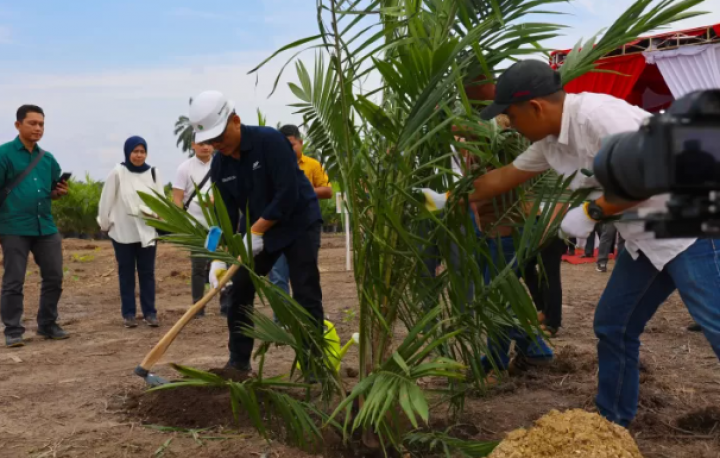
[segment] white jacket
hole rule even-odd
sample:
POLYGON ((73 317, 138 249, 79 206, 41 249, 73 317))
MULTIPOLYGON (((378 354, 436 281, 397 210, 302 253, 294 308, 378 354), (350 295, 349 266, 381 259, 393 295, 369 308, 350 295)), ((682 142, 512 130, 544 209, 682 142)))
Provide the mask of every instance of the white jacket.
POLYGON ((154 245, 158 235, 155 229, 145 224, 140 209, 144 204, 138 194, 138 190, 152 195, 154 189, 162 195, 164 192, 162 182, 156 170, 156 179, 153 181, 152 168, 142 173, 133 173, 120 163, 111 171, 106 180, 103 188, 99 204, 99 214, 97 220, 102 231, 108 231, 111 239, 119 243, 127 244, 140 242, 145 247, 154 245))

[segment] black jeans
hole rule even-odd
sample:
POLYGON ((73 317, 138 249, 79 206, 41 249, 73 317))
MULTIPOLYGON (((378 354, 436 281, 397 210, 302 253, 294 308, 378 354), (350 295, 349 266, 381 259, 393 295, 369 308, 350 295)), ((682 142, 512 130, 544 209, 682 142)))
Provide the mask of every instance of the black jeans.
POLYGON ((0 304, 0 314, 5 327, 5 336, 21 336, 25 330, 22 324, 24 291, 28 256, 31 251, 34 259, 40 270, 42 282, 37 321, 39 328, 56 322, 58 317, 58 303, 62 293, 63 271, 62 248, 62 238, 58 233, 46 236, 31 236, 1 235, 0 242, 2 246, 4 271, 0 304))
POLYGON ((567 246, 562 239, 556 238, 544 247, 540 252, 544 273, 542 277, 537 269, 537 259, 535 258, 525 266, 524 278, 537 309, 545 314, 545 324, 550 327, 559 328, 562 323, 562 297, 561 266, 562 256, 567 250, 567 246))
POLYGON ((155 245, 143 248, 140 242, 127 244, 119 243, 113 240, 113 245, 118 265, 118 272, 121 301, 121 311, 123 317, 136 317, 135 290, 135 278, 136 270, 139 279, 141 308, 144 317, 156 315, 155 300, 155 262, 157 249, 155 245))
POLYGON ((191 287, 193 303, 196 303, 203 298, 205 291, 205 286, 208 282, 209 276, 208 268, 211 260, 204 258, 199 258, 191 257, 191 264, 192 268, 191 273, 191 287))
POLYGON ((618 235, 618 231, 613 223, 605 223, 603 226, 603 231, 600 240, 598 263, 607 263, 610 253, 614 251, 616 237, 617 235, 617 249, 616 253, 619 254, 624 248, 624 240, 622 236, 618 235))
MULTIPOLYGON (((321 222, 313 224, 304 231, 289 245, 281 250, 271 253, 263 251, 254 258, 255 272, 262 277, 267 275, 281 254, 285 255, 288 263, 293 297, 300 305, 306 309, 318 324, 318 329, 322 328, 324 318, 318 261, 321 231, 321 222)), ((231 361, 240 364, 249 363, 254 343, 253 339, 242 333, 242 325, 252 326, 251 316, 256 291, 249 272, 244 266, 234 275, 228 314, 229 344, 231 361)))

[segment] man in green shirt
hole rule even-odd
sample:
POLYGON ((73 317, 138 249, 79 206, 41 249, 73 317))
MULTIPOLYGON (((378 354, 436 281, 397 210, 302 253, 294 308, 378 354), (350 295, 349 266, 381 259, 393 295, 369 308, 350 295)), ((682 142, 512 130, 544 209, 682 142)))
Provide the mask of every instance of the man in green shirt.
MULTIPOLYGON (((68 192, 67 184, 60 180, 60 166, 50 153, 45 152, 42 158, 27 176, 13 188, 0 208, 0 243, 3 253, 4 272, 0 297, 0 315, 5 326, 6 346, 11 347, 24 346, 23 335, 25 329, 22 325, 23 305, 23 290, 29 252, 32 252, 35 261, 39 267, 42 278, 40 301, 37 319, 38 326, 37 333, 45 338, 57 340, 68 338, 68 334, 57 324, 58 313, 57 309, 62 290, 63 271, 61 239, 51 213, 51 200, 58 199, 68 192)), ((33 161, 42 151, 37 144, 43 135, 45 117, 42 108, 31 105, 24 105, 18 109, 15 126, 19 134, 13 141, 0 145, 0 193, 4 191, 33 161)))

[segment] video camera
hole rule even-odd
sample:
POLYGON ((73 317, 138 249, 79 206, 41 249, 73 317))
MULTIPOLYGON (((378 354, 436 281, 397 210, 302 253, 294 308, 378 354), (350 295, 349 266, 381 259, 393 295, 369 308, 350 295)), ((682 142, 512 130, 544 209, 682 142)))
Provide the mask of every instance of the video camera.
POLYGON ((657 238, 694 237, 711 238, 720 237, 720 89, 694 92, 676 100, 666 112, 652 117, 637 131, 615 135, 607 138, 594 160, 594 175, 605 190, 605 197, 610 201, 642 201, 659 194, 671 193, 666 212, 643 215, 647 230, 654 232, 657 238))

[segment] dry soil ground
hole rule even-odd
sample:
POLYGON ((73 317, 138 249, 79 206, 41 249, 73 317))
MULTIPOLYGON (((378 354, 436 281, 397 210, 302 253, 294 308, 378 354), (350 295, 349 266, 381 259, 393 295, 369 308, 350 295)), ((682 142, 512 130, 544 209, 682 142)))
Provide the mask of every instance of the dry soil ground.
MULTIPOLYGON (((34 263, 28 270, 26 286, 26 347, 18 349, 0 348, 0 457, 266 457, 289 458, 353 456, 351 452, 329 449, 321 455, 309 455, 276 442, 268 445, 247 426, 232 427, 228 397, 223 393, 171 395, 161 398, 141 395, 145 383, 131 372, 147 352, 190 305, 189 264, 185 254, 166 245, 160 248, 157 265, 159 328, 124 329, 121 324, 117 278, 112 248, 108 243, 66 239, 64 256, 66 269, 65 289, 60 308, 62 324, 73 336, 62 342, 46 342, 34 336, 40 276, 34 263), (162 432, 147 423, 199 428, 220 425, 194 435, 178 431, 162 432)), ((652 320, 643 339, 642 358, 644 363, 639 416, 631 430, 647 458, 720 458, 720 415, 716 409, 720 404, 720 365, 702 336, 684 330, 690 319, 680 299, 674 295, 652 320)), ((462 421, 462 436, 480 439, 500 439, 504 432, 527 425, 551 409, 581 407, 592 409, 596 376, 595 339, 591 329, 594 307, 609 274, 597 273, 592 265, 563 266, 565 326, 556 340, 558 359, 551 367, 515 376, 486 396, 469 398, 462 421)), ((207 317, 190 323, 156 368, 161 375, 172 376, 168 361, 207 369, 224 365, 227 356, 225 324, 214 302, 207 317)), ((321 269, 326 311, 345 341, 356 327, 354 282, 351 273, 345 272, 343 239, 325 236, 321 253, 321 269)), ((279 374, 288 371, 292 358, 287 350, 272 350, 268 371, 279 374)), ((349 365, 357 364, 353 350, 346 360, 349 365)))

